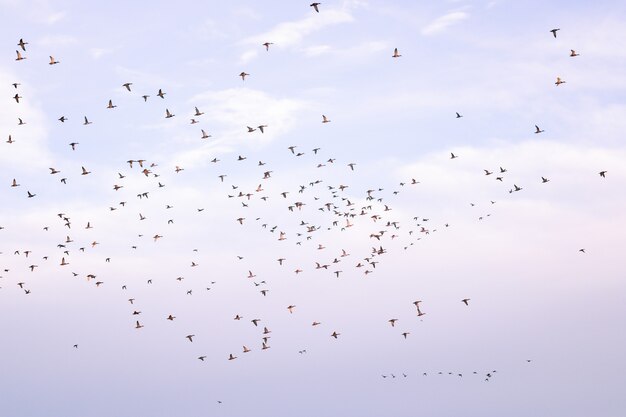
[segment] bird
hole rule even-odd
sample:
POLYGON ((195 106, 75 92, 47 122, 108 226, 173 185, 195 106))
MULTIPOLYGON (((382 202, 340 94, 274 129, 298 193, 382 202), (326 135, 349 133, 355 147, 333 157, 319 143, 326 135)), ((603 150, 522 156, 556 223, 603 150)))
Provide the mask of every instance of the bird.
POLYGON ((400 53, 399 55, 398 48, 395 48, 393 53, 392 58, 398 58, 402 56, 400 53))
POLYGON ((107 107, 108 109, 112 109, 117 107, 117 105, 113 105, 112 100, 109 100, 107 107))
POLYGON ((537 134, 545 132, 543 131, 545 130, 541 130, 538 126, 539 125, 535 125, 535 129, 536 129, 534 133, 537 134))
POLYGON ((157 95, 158 96, 162 98, 163 99, 164 99, 164 95, 168 93, 164 93, 161 88, 160 90, 159 88, 157 95))
POLYGON ((164 117, 169 118, 171 118, 175 116, 174 114, 170 113, 170 112, 167 108, 166 110, 166 116, 164 117))
POLYGON ((542 179, 542 183, 546 183, 550 181, 550 180, 542 176, 541 179, 542 179))
POLYGON ((556 29, 552 29, 548 32, 551 32, 553 34, 554 38, 557 38, 557 33, 555 33, 561 29, 559 28, 554 28, 556 29))
POLYGON ((605 178, 606 178, 606 173, 609 171, 600 171, 599 173, 600 177, 605 178))
POLYGON ((464 116, 462 115, 457 112, 456 113, 456 118, 459 119, 457 118, 461 118, 464 116))
POLYGON ((56 59, 52 56, 49 56, 50 60, 49 65, 54 65, 60 63, 59 61, 55 60, 56 59))
POLYGON ((341 333, 337 333, 335 330, 331 335, 331 337, 335 338, 336 340, 340 334, 341 333))
POLYGON ((17 183, 15 177, 12 182, 11 187, 17 187, 21 185, 17 183))
POLYGON ((458 156, 451 152, 451 156, 450 159, 454 159, 459 157, 458 156))
POLYGON ((194 335, 186 335, 188 336, 184 336, 191 342, 193 342, 192 338, 196 336, 194 335))
POLYGON ((13 98, 17 103, 19 103, 19 99, 23 97, 20 96, 16 93, 13 98))
POLYGON ((570 51, 571 51, 569 56, 572 57, 574 57, 579 56, 578 52, 577 54, 575 50, 571 49, 570 51))
POLYGON ((328 123, 332 121, 326 117, 328 116, 322 115, 322 123, 328 123))
POLYGON ((245 81, 245 77, 251 75, 247 73, 242 71, 239 75, 242 79, 242 81, 245 81))
POLYGON ((130 87, 133 83, 128 82, 121 85, 126 88, 130 93, 131 89, 130 87))
POLYGON ((85 167, 83 167, 85 166, 81 167, 82 171, 81 175, 87 175, 91 173, 91 171, 87 171, 85 167))
POLYGON ((264 46, 265 46, 267 52, 269 50, 269 46, 274 44, 271 42, 266 42, 261 45, 264 46))
POLYGON ((26 45, 30 44, 29 43, 24 41, 21 37, 17 45, 24 51, 26 51, 25 46, 26 45))
POLYGON ((555 85, 559 86, 560 85, 566 83, 566 81, 560 79, 562 78, 558 77, 557 78, 557 79, 555 83, 555 85))
POLYGON ((18 61, 26 59, 26 57, 21 55, 20 51, 16 50, 16 52, 17 56, 16 61, 18 61))
POLYGON ((468 298, 463 299, 461 300, 466 306, 470 304, 467 303, 471 300, 468 298))
POLYGON ((319 12, 319 5, 321 5, 321 3, 317 2, 313 2, 315 3, 310 4, 310 8, 311 6, 318 14, 319 12))

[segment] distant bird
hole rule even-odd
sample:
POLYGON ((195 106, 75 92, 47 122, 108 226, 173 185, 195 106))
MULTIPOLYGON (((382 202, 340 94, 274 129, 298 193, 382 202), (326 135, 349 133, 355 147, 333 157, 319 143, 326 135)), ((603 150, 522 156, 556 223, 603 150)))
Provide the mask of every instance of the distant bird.
POLYGON ((564 83, 566 83, 566 81, 560 79, 562 78, 558 77, 557 78, 557 79, 555 83, 555 85, 559 86, 560 85, 564 83))
POLYGON ((535 131, 534 133, 537 134, 544 132, 544 130, 542 130, 537 126, 539 125, 535 125, 536 130, 535 131))
POLYGON ((166 114, 165 118, 171 118, 175 116, 174 114, 170 113, 170 112, 167 108, 166 110, 166 114))
POLYGON ((87 125, 92 124, 92 121, 91 123, 85 115, 84 117, 84 121, 83 125, 87 125))
POLYGON ((116 108, 117 106, 118 105, 113 105, 112 100, 109 100, 107 107, 109 109, 116 108))
POLYGON ((462 118, 463 116, 457 112, 456 113, 456 118, 462 118))
POLYGON ((453 153, 451 153, 451 155, 450 159, 454 159, 459 157, 453 153))
POLYGON ((234 357, 232 353, 230 354, 229 355, 228 361, 229 360, 233 360, 237 358, 235 355, 234 357))
POLYGON ((577 54, 575 50, 572 49, 570 50, 571 52, 569 56, 572 57, 574 57, 579 56, 578 52, 577 54))
POLYGON ((192 338, 196 336, 194 335, 187 335, 186 338, 189 339, 190 342, 193 342, 192 338))
POLYGON ((16 93, 14 97, 12 98, 18 103, 19 103, 19 99, 23 97, 20 96, 16 93))
POLYGON ((267 52, 269 50, 269 46, 274 44, 271 42, 266 42, 261 45, 265 46, 267 52))
POLYGON ((21 51, 16 50, 16 52, 17 56, 16 61, 18 61, 26 59, 26 57, 22 56, 20 52, 21 51))
POLYGON ((602 178, 606 178, 605 176, 608 171, 600 171, 599 174, 602 178))
POLYGON ((400 53, 399 55, 398 48, 395 48, 393 53, 392 58, 397 58, 402 56, 400 53))
POLYGON ((25 46, 29 44, 28 42, 24 42, 24 41, 21 37, 17 45, 24 51, 26 51, 25 46))
POLYGON ((584 248, 582 248, 578 250, 580 251, 579 252, 583 253, 587 253, 586 252, 584 248))
POLYGON ((245 81, 245 77, 251 75, 247 73, 242 71, 239 75, 242 79, 242 81, 245 81))
POLYGON ((326 117, 328 116, 322 115, 322 123, 328 123, 332 121, 326 117))
POLYGON ((331 335, 332 338, 333 336, 336 340, 340 334, 339 332, 338 334, 335 330, 331 335))
POLYGON ((466 305, 470 305, 467 303, 471 300, 467 298, 465 299, 460 300, 466 305))
POLYGON ((554 28, 556 29, 552 29, 548 32, 551 32, 553 34, 554 38, 557 38, 557 33, 555 33, 561 29, 559 28, 554 28))
POLYGON ((541 177, 542 181, 542 183, 546 183, 550 181, 550 180, 544 177, 541 177))
POLYGON ((314 7, 313 8, 317 13, 319 13, 319 5, 321 5, 321 3, 317 2, 310 4, 310 7, 314 7))
POLYGON ((162 97, 160 98, 164 99, 164 95, 168 93, 164 93, 161 88, 160 90, 159 88, 159 92, 158 90, 157 96, 162 97))
POLYGON ((134 83, 125 83, 121 85, 126 88, 130 93, 131 90, 130 86, 134 83))
POLYGON ((54 65, 60 63, 59 61, 55 60, 56 59, 52 56, 49 56, 50 60, 49 65, 54 65))

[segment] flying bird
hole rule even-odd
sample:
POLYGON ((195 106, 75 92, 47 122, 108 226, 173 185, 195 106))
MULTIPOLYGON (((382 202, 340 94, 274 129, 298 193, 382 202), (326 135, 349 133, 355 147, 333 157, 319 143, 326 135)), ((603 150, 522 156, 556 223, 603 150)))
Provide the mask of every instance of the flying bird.
POLYGON ((319 5, 321 5, 321 3, 317 2, 310 4, 310 8, 311 6, 318 14, 319 12, 319 5))

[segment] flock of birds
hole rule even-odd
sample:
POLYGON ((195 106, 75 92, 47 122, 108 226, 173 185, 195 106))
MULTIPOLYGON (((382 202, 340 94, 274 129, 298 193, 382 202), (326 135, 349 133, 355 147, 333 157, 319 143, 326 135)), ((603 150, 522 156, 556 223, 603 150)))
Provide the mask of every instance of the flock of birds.
MULTIPOLYGON (((258 179, 258 187, 247 187, 229 182, 229 172, 216 172, 214 182, 224 193, 224 199, 239 202, 237 212, 230 221, 243 227, 255 227, 277 241, 307 248, 313 259, 308 265, 291 263, 284 255, 278 254, 274 260, 290 274, 298 275, 305 271, 313 270, 337 280, 357 270, 366 278, 375 273, 393 241, 403 241, 402 248, 407 251, 417 241, 450 225, 445 222, 435 225, 428 217, 418 216, 408 220, 395 217, 391 199, 403 189, 416 186, 422 182, 412 177, 398 184, 399 188, 384 196, 384 188, 370 188, 363 195, 355 197, 348 194, 349 184, 342 182, 328 184, 320 178, 313 178, 294 188, 269 193, 273 171, 265 161, 252 162, 247 156, 239 155, 233 160, 250 172, 250 179, 258 179), (358 255, 349 248, 327 254, 324 231, 349 232, 353 229, 369 228, 368 237, 372 243, 370 252, 358 255), (260 204, 274 203, 285 213, 275 225, 254 214, 260 204), (289 224, 296 216, 299 221, 294 231, 289 224), (355 201, 365 199, 366 204, 358 205, 355 201)), ((119 171, 109 186, 122 197, 119 202, 110 204, 108 211, 113 215, 129 207, 141 207, 134 215, 138 223, 146 220, 145 209, 149 207, 153 194, 166 195, 167 175, 184 175, 185 167, 179 165, 162 169, 157 162, 134 156, 120 162, 119 171), (123 181, 129 176, 145 179, 144 189, 130 191, 123 181)), ((44 231, 61 230, 55 253, 34 253, 30 250, 11 248, 11 254, 26 258, 28 271, 35 273, 39 268, 38 262, 53 262, 75 277, 83 276, 96 287, 104 286, 107 278, 101 278, 96 264, 88 273, 71 271, 73 258, 101 246, 96 238, 84 244, 75 243, 71 235, 77 228, 97 229, 98 218, 77 225, 70 213, 56 213, 60 224, 54 229, 45 224, 44 231)), ((317 147, 308 152, 293 144, 284 150, 285 154, 321 171, 343 164, 343 175, 357 175, 358 164, 351 161, 340 162, 317 147)), ((242 344, 238 350, 223 353, 222 359, 232 361, 256 349, 269 350, 272 330, 262 317, 245 317, 233 310, 233 320, 246 322, 259 330, 258 348, 250 343, 242 344)), ((124 295, 130 290, 141 291, 136 282, 121 285, 120 290, 127 300, 133 327, 139 331, 145 328, 140 297, 124 295)), ((247 265, 248 274, 241 276, 265 298, 271 291, 271 281, 266 277, 257 277, 253 266, 247 265)), ((58 176, 61 183, 93 174, 84 162, 77 164, 75 175, 64 176, 60 170, 50 166, 48 175, 58 176)), ((340 341, 343 330, 313 319, 309 326, 323 329, 321 335, 333 341, 340 341)), ((410 338, 409 322, 400 330, 403 321, 392 317, 380 319, 394 330, 400 340, 410 338)), ((171 217, 162 230, 139 235, 151 239, 156 244, 167 237, 167 227, 175 227, 176 218, 171 217)), ((14 178, 9 180, 8 186, 14 189, 25 188, 25 198, 37 198, 36 190, 14 178)), ((484 175, 503 183, 508 170, 501 166, 496 169, 484 169, 484 175)), ((79 120, 85 127, 96 123, 86 115, 68 117, 63 115, 57 119, 61 124, 79 120)), ((28 42, 20 38, 15 60, 25 65, 28 42)), ((414 316, 421 319, 428 313, 423 300, 414 300, 414 316)), ((2 152, 11 153, 11 146, 20 146, 19 132, 8 135, 7 146, 2 152)), ((190 114, 190 125, 201 124, 204 112, 196 106, 190 114)), ((12 84, 17 91, 12 98, 17 107, 30 98, 20 95, 20 82, 12 84)), ((242 131, 264 133, 271 127, 266 124, 255 126, 241 126, 242 131)), ((183 332, 180 338, 183 343, 193 343, 201 334, 183 332)), ((110 99, 102 105, 111 111, 121 111, 123 106, 110 99)), ((14 283, 27 295, 32 293, 26 278, 14 283)), ((66 145, 80 160, 80 142, 72 141, 66 145)), ((286 314, 298 314, 297 305, 291 304, 281 307, 286 314)), ((135 83, 125 81, 121 86, 130 94, 135 94, 135 83)), ((177 318, 174 312, 162 313, 161 319, 175 323, 177 318)), ((523 186, 512 183, 507 186, 510 194, 522 191, 523 186)), ((407 378, 407 373, 381 375, 383 379, 407 378)), ((203 142, 213 137, 202 127, 198 136, 203 142)), ((4 286, 13 275, 11 269, 3 268, 4 286)), ((166 106, 161 116, 170 119, 177 116, 166 106)), ((155 96, 167 103, 166 93, 162 87, 155 96)), ((469 297, 457 301, 467 308, 472 308, 469 297)), ((322 125, 332 124, 328 115, 320 115, 322 125)), ((208 163, 218 169, 221 161, 216 156, 208 163)), ((55 66, 62 62, 49 55, 49 66, 55 66)), ((269 52, 274 43, 269 41, 259 45, 269 52)), ((175 201, 158 209, 167 212, 175 206, 175 201)), ((397 59, 403 57, 396 47, 390 57, 397 59)), ((496 370, 484 373, 485 381, 490 381, 496 370)), ((321 3, 311 3, 311 7, 319 14, 321 3)), ((196 359, 204 363, 209 355, 202 353, 196 359)), ((555 84, 559 87, 567 82, 557 76, 555 84)), ((27 124, 26 117, 19 117, 17 126, 27 124)), ((239 75, 244 82, 250 74, 243 70, 239 75)), ((544 130, 535 124, 534 134, 543 134, 544 130)), ((201 263, 194 259, 188 266, 193 269, 201 263)), ((150 94, 140 94, 145 103, 150 98, 150 94)), ((456 159, 463 156, 452 152, 449 159, 456 159)), ((205 289, 209 291, 216 281, 209 281, 205 289)), ((185 278, 181 275, 172 279, 182 283, 185 278)), ((541 185, 551 180, 541 175, 541 185)), ((607 171, 602 169, 598 174, 605 179, 607 171)), ((194 288, 185 289, 187 295, 192 296, 194 288)), ((575 50, 571 50, 570 57, 580 56, 575 50)), ((461 371, 446 374, 462 377, 461 371)), ((108 256, 102 260, 107 263, 115 261, 108 256)), ((137 250, 139 244, 133 244, 128 250, 137 250)), ((551 29, 551 33, 556 38, 558 29, 551 29)), ((456 111, 456 120, 465 117, 456 111)), ((201 213, 205 208, 199 207, 194 212, 201 213)), ((68 343, 77 349, 80 343, 68 343)), ((246 256, 238 256, 237 261, 243 261, 246 256)), ((145 285, 152 285, 152 279, 148 279, 145 285)), ((195 257, 198 250, 190 248, 195 257)), ((15 275, 23 276, 22 271, 17 271, 15 275)), ((297 352, 305 355, 306 348, 297 352)))

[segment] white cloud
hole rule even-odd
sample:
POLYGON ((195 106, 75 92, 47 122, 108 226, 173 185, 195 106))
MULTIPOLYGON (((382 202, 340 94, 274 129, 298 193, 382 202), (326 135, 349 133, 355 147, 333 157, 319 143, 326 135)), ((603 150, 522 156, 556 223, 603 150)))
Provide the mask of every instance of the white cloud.
POLYGON ((450 26, 468 18, 469 14, 465 12, 461 11, 454 11, 440 17, 436 19, 432 22, 423 28, 421 32, 424 35, 433 35, 442 32, 450 26))
POLYGON ((75 45, 78 43, 78 39, 72 36, 64 35, 48 35, 39 39, 37 42, 40 46, 46 46, 61 47, 75 45))
POLYGON ((59 12, 55 12, 50 14, 46 17, 46 22, 49 24, 53 24, 58 22, 62 20, 66 17, 67 13, 63 11, 59 12))
POLYGON ((172 157, 172 163, 188 166, 192 166, 218 154, 230 152, 235 144, 244 143, 248 146, 257 146, 269 143, 276 138, 293 130, 296 124, 296 114, 310 105, 302 100, 286 98, 275 98, 261 91, 244 88, 234 88, 220 91, 210 91, 196 95, 188 102, 198 107, 206 113, 203 117, 217 127, 209 133, 214 136, 200 147, 196 147, 192 150, 179 152, 172 157), (248 133, 246 126, 255 127, 262 124, 267 125, 265 133, 256 132, 248 133))
MULTIPOLYGON (((284 22, 277 25, 273 28, 266 32, 246 38, 240 43, 244 45, 252 45, 256 48, 261 48, 263 43, 268 42, 275 43, 271 47, 282 48, 287 48, 296 46, 302 43, 305 37, 311 34, 321 30, 328 26, 351 22, 353 18, 352 14, 347 10, 325 9, 323 13, 316 13, 298 21, 284 22)), ((242 54, 242 61, 245 56, 250 57, 250 49, 242 54)))

